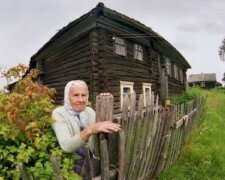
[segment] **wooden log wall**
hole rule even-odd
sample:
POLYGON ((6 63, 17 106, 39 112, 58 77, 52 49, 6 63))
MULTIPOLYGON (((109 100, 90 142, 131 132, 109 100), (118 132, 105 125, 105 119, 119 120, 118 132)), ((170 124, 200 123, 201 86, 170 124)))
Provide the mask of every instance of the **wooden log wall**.
MULTIPOLYGON (((78 39, 74 40, 64 44, 56 49, 51 49, 51 52, 47 53, 45 57, 42 57, 43 61, 42 65, 44 73, 41 78, 43 84, 56 89, 57 93, 56 95, 57 103, 61 103, 63 99, 63 94, 64 88, 67 82, 71 80, 80 79, 85 80, 89 86, 91 83, 91 76, 90 78, 91 70, 92 65, 90 60, 92 53, 91 49, 92 49, 90 42, 89 36, 85 36, 78 39)), ((37 59, 38 61, 38 56, 37 59)))
POLYGON ((185 90, 185 84, 181 82, 182 81, 176 79, 173 77, 168 77, 168 94, 169 96, 173 95, 177 95, 183 93, 185 90))
POLYGON ((126 44, 126 50, 127 54, 126 56, 122 56, 115 54, 114 49, 113 34, 114 33, 101 28, 96 29, 96 34, 98 41, 98 53, 95 58, 96 66, 98 66, 98 69, 101 69, 101 72, 96 74, 95 84, 103 84, 99 91, 96 86, 96 92, 95 90, 96 95, 101 91, 106 91, 112 93, 114 96, 114 110, 116 113, 121 112, 120 101, 120 81, 127 81, 134 82, 134 91, 138 94, 142 94, 142 83, 152 83, 152 90, 156 90, 158 92, 160 84, 159 81, 159 73, 157 57, 156 53, 149 47, 143 46, 143 61, 135 60, 133 52, 133 46, 134 42, 131 39, 133 38, 125 38, 126 44))
MULTIPOLYGON (((65 85, 68 81, 76 79, 81 79, 87 82, 90 92, 90 96, 89 100, 95 105, 95 97, 102 92, 109 92, 113 94, 115 99, 114 108, 115 112, 117 113, 121 112, 120 101, 120 81, 129 81, 134 82, 134 91, 138 94, 142 94, 142 83, 152 83, 152 90, 158 94, 160 94, 160 82, 161 60, 159 58, 159 54, 152 46, 150 41, 148 39, 149 46, 146 45, 146 40, 144 45, 140 43, 143 47, 143 61, 137 60, 134 59, 133 48, 134 43, 137 43, 138 39, 131 37, 124 38, 126 42, 126 50, 127 54, 126 57, 115 54, 114 49, 114 42, 112 38, 115 34, 109 30, 99 27, 97 27, 79 37, 73 39, 66 35, 61 38, 59 44, 55 43, 42 53, 33 59, 41 64, 40 68, 40 79, 42 84, 55 88, 57 92, 56 97, 56 103, 62 102, 63 98, 63 93, 65 85)), ((170 93, 175 94, 183 91, 183 85, 178 83, 172 79, 169 82, 170 93)))
MULTIPOLYGON (((167 73, 165 72, 166 77, 168 80, 167 90, 165 91, 169 92, 165 94, 167 94, 167 96, 166 98, 171 96, 173 95, 180 94, 186 90, 186 70, 185 73, 183 69, 183 81, 182 81, 179 79, 175 79, 174 76, 174 70, 173 66, 174 62, 171 62, 171 75, 167 75, 167 73)), ((160 55, 159 59, 160 59, 161 66, 162 70, 164 69, 166 71, 166 61, 164 57, 165 56, 160 55)), ((182 68, 177 64, 176 64, 178 68, 182 68)), ((178 74, 178 75, 180 79, 180 74, 178 74)), ((162 97, 162 99, 164 98, 166 97, 162 97)), ((159 92, 158 94, 160 94, 159 92)))

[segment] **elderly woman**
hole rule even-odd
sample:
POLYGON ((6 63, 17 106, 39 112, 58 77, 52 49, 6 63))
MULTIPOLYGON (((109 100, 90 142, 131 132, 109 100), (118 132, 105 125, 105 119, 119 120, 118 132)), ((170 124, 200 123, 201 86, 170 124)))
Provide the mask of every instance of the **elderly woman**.
MULTIPOLYGON (((67 83, 65 87, 64 94, 64 105, 56 108, 52 113, 52 117, 54 121, 52 126, 54 130, 60 146, 64 151, 69 152, 75 152, 82 156, 80 160, 75 161, 75 172, 84 177, 85 175, 81 172, 84 167, 84 155, 85 157, 84 149, 84 145, 88 144, 92 153, 94 148, 92 134, 103 132, 107 133, 120 131, 120 125, 109 121, 95 123, 96 116, 95 111, 91 108, 87 106, 89 93, 87 84, 81 80, 75 80, 67 83)), ((102 95, 110 95, 106 93, 102 95)))

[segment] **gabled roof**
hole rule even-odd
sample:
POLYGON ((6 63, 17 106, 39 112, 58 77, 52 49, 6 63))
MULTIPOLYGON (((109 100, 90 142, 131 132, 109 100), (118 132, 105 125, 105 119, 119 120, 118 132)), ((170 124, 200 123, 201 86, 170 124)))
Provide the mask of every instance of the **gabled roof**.
POLYGON ((190 74, 188 78, 188 82, 201 82, 214 81, 216 82, 217 81, 216 78, 216 73, 208 73, 204 74, 203 73, 199 74, 190 74))
POLYGON ((36 57, 47 49, 52 45, 58 46, 60 40, 64 34, 68 33, 70 34, 77 33, 77 35, 73 35, 75 37, 82 33, 77 30, 81 27, 80 29, 83 33, 92 29, 98 27, 110 28, 117 32, 116 36, 119 36, 125 38, 130 38, 137 39, 142 42, 146 45, 151 46, 171 59, 181 66, 185 68, 191 68, 190 64, 186 60, 179 52, 179 51, 161 36, 150 28, 146 26, 138 21, 116 11, 105 7, 103 3, 98 3, 98 5, 90 11, 74 21, 70 23, 66 26, 57 32, 38 52, 31 57, 31 62, 36 57), (122 25, 117 28, 118 23, 122 25))

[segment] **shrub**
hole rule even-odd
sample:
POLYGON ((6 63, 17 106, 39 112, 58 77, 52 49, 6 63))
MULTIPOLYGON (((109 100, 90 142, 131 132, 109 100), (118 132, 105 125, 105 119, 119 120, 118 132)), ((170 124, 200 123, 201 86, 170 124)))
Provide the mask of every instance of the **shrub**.
POLYGON ((185 92, 179 95, 177 95, 171 96, 171 100, 172 104, 177 105, 179 105, 194 99, 196 97, 201 95, 202 93, 202 89, 201 89, 198 87, 193 87, 191 88, 190 88, 185 92))
POLYGON ((23 68, 13 68, 2 74, 7 78, 14 77, 19 77, 19 81, 16 85, 12 93, 8 94, 0 93, 0 173, 1 171, 0 179, 20 179, 20 176, 18 168, 18 163, 23 163, 27 168, 28 172, 33 179, 52 179, 54 173, 50 162, 50 158, 52 155, 58 157, 60 161, 63 176, 67 179, 71 179, 80 178, 72 171, 73 161, 76 157, 74 155, 63 152, 59 146, 56 138, 51 128, 52 119, 51 118, 51 112, 55 107, 53 99, 54 89, 50 89, 33 81, 37 76, 37 70, 31 70, 23 79, 21 76, 21 69, 24 70, 23 68))

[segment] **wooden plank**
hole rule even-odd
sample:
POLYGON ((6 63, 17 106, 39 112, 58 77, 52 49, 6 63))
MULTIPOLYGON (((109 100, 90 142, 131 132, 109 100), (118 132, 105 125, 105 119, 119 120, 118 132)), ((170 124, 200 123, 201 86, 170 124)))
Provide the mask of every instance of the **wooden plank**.
POLYGON ((166 126, 163 139, 164 138, 165 140, 162 149, 157 166, 156 171, 154 173, 154 177, 157 177, 163 170, 165 168, 168 156, 168 152, 170 143, 172 128, 172 123, 174 115, 174 106, 167 106, 166 111, 167 112, 165 117, 166 123, 167 121, 166 126))
POLYGON ((112 121, 113 102, 114 100, 113 96, 109 96, 99 95, 96 97, 96 122, 111 121, 112 121))
POLYGON ((129 103, 129 99, 128 94, 125 94, 123 98, 122 114, 121 123, 121 128, 125 130, 126 132, 128 129, 128 115, 129 103))
POLYGON ((181 127, 183 125, 185 125, 185 122, 186 124, 189 118, 190 117, 196 113, 196 108, 191 111, 191 112, 186 115, 185 115, 179 120, 175 123, 174 127, 177 129, 181 127))
POLYGON ((148 118, 149 115, 145 114, 147 115, 143 118, 142 117, 142 121, 145 121, 143 122, 142 123, 143 128, 142 131, 142 135, 140 141, 141 141, 139 151, 139 155, 138 153, 137 158, 136 167, 135 167, 132 179, 137 179, 141 176, 141 172, 144 165, 143 161, 144 163, 146 160, 146 153, 148 149, 147 142, 146 142, 148 137, 149 125, 150 122, 148 118))
POLYGON ((119 167, 118 180, 123 180, 125 168, 125 134, 124 130, 121 130, 119 133, 119 157, 118 155, 119 159, 118 157, 119 167))
POLYGON ((149 170, 150 170, 148 176, 146 177, 149 177, 153 175, 160 153, 162 146, 162 140, 165 140, 162 138, 163 128, 164 130, 164 125, 165 123, 163 122, 163 118, 162 118, 164 113, 164 109, 162 108, 160 108, 158 119, 158 127, 157 125, 158 132, 156 136, 156 140, 154 141, 156 141, 154 149, 154 155, 152 160, 153 162, 149 170))
MULTIPOLYGON (((114 177, 116 177, 117 173, 117 169, 113 169, 109 170, 109 175, 110 179, 114 177)), ((101 175, 100 175, 98 176, 97 176, 91 179, 94 180, 102 180, 101 175)))
POLYGON ((85 157, 87 168, 87 179, 90 180, 92 179, 94 175, 93 176, 92 166, 91 162, 92 164, 90 157, 90 149, 86 144, 85 149, 85 157))
POLYGON ((153 112, 154 102, 154 94, 153 92, 149 98, 147 98, 146 105, 147 103, 146 112, 146 123, 147 121, 146 130, 146 143, 144 151, 143 149, 143 154, 141 155, 143 160, 142 160, 140 165, 139 168, 138 172, 136 177, 141 178, 139 177, 143 178, 143 173, 150 162, 148 160, 151 154, 151 150, 152 132, 154 116, 153 112))
POLYGON ((109 169, 109 157, 107 145, 107 141, 108 140, 104 139, 100 141, 100 148, 101 164, 101 178, 105 180, 109 180, 110 176, 109 169))
POLYGON ((136 99, 136 94, 134 91, 131 95, 130 112, 128 126, 128 130, 126 134, 126 140, 127 142, 125 148, 125 163, 126 161, 124 169, 124 175, 123 179, 127 177, 127 175, 129 168, 129 157, 131 153, 132 144, 131 143, 133 132, 135 120, 135 115, 136 99))
POLYGON ((159 109, 158 102, 158 96, 156 96, 156 99, 155 104, 153 101, 154 106, 153 107, 153 117, 150 132, 151 132, 147 142, 148 142, 148 144, 149 148, 147 153, 148 153, 146 160, 147 162, 144 167, 144 169, 142 173, 142 175, 141 177, 145 179, 148 178, 146 179, 150 178, 148 176, 149 169, 151 166, 153 162, 152 161, 154 151, 155 143, 156 143, 155 139, 157 135, 158 129, 157 130, 158 124, 158 107, 159 109))
MULTIPOLYGON (((109 96, 99 95, 96 98, 96 122, 111 121, 112 121, 113 100, 113 96, 109 96)), ((109 179, 110 175, 109 170, 109 153, 107 144, 106 135, 105 133, 100 133, 99 137, 100 145, 100 151, 101 169, 101 178, 106 180, 109 179)))
POLYGON ((131 161, 130 166, 128 171, 128 175, 127 178, 130 179, 130 177, 134 177, 134 168, 136 167, 138 155, 138 151, 140 151, 140 144, 142 136, 141 131, 142 133, 142 116, 143 100, 143 96, 144 95, 140 94, 138 104, 137 118, 136 123, 136 127, 134 133, 135 138, 133 148, 132 155, 130 161, 131 161))
POLYGON ((18 163, 18 166, 21 178, 24 180, 31 180, 30 176, 28 174, 24 165, 22 164, 24 163, 18 163))

